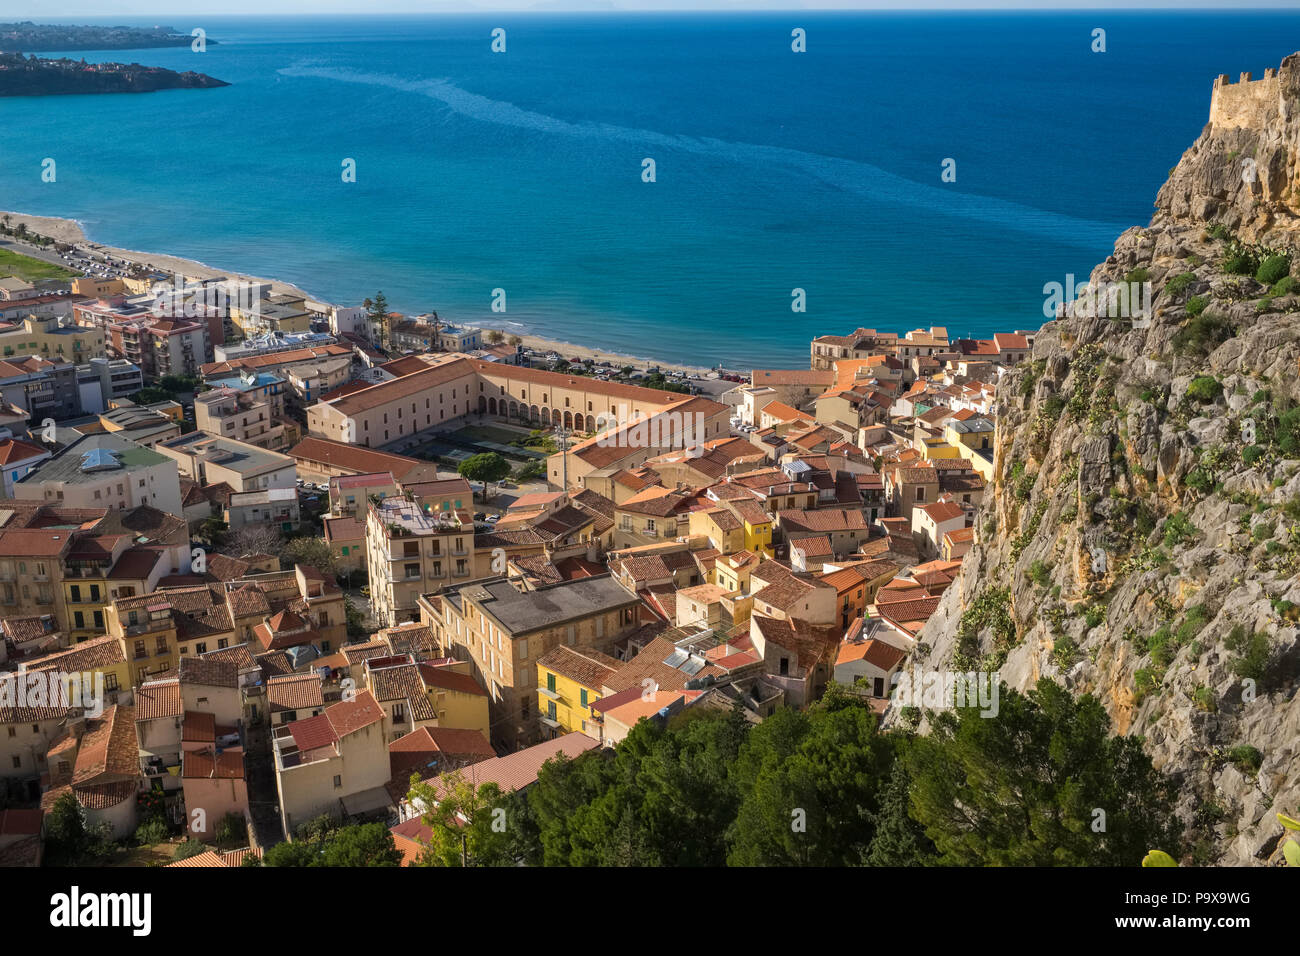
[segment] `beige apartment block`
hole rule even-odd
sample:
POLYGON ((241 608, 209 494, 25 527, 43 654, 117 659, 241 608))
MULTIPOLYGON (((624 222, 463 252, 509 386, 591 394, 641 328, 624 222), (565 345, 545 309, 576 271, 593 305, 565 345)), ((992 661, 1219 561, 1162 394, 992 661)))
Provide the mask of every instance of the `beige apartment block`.
POLYGON ((608 574, 542 586, 526 591, 507 578, 493 578, 452 589, 440 595, 436 618, 429 621, 444 652, 469 662, 474 677, 488 692, 493 744, 511 748, 530 742, 541 734, 534 703, 539 692, 536 662, 555 646, 586 646, 617 657, 627 636, 637 629, 639 598, 608 574))

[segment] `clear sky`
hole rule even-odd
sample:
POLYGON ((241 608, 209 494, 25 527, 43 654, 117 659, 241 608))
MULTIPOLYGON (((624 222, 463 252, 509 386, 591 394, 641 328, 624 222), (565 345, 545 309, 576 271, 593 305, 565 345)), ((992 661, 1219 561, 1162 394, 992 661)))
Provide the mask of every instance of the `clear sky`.
POLYGON ((225 14, 230 15, 356 14, 518 11, 589 11, 782 10, 937 9, 960 10, 985 9, 1107 9, 1254 8, 1293 9, 1297 0, 1122 0, 1064 0, 1058 4, 1041 0, 0 0, 0 20, 34 20, 84 17, 99 20, 116 16, 157 16, 164 22, 199 15, 225 14))

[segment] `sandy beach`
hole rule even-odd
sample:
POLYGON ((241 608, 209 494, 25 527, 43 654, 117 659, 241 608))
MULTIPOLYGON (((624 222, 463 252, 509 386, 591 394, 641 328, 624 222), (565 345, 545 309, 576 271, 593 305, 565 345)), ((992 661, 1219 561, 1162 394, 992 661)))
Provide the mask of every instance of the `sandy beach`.
MULTIPOLYGON (((325 302, 311 293, 283 280, 256 276, 216 268, 204 263, 160 253, 144 252, 99 244, 88 238, 78 221, 64 218, 34 216, 13 211, 0 211, 0 215, 8 215, 13 226, 24 222, 30 231, 50 237, 56 241, 73 245, 83 245, 96 252, 112 257, 194 279, 225 277, 254 282, 271 282, 273 291, 299 294, 312 301, 325 302)), ((689 374, 707 375, 711 370, 705 367, 662 361, 651 357, 630 355, 527 334, 520 334, 524 347, 544 352, 553 350, 565 358, 592 359, 597 362, 608 361, 617 366, 630 365, 640 368, 657 364, 664 370, 684 371, 689 374)), ((436 308, 436 303, 430 303, 430 308, 436 308)))

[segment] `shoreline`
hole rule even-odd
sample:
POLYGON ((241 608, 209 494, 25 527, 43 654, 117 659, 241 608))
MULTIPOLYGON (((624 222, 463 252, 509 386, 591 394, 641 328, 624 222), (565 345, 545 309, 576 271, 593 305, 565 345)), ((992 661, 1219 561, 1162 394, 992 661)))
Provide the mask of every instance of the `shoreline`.
MULTIPOLYGON (((8 215, 13 226, 24 222, 29 230, 48 236, 57 242, 84 246, 108 256, 196 279, 225 277, 243 281, 271 283, 272 292, 299 295, 313 302, 332 304, 287 281, 215 268, 203 262, 162 253, 151 253, 102 244, 90 238, 81 222, 68 218, 39 216, 8 210, 0 210, 0 216, 8 215)), ((518 335, 525 347, 543 352, 553 351, 565 358, 591 358, 595 361, 609 361, 616 365, 631 365, 640 369, 654 364, 666 371, 680 371, 707 376, 715 371, 711 368, 663 360, 549 338, 506 328, 500 330, 508 337, 518 335)), ((482 326, 485 332, 493 330, 488 326, 482 326)))

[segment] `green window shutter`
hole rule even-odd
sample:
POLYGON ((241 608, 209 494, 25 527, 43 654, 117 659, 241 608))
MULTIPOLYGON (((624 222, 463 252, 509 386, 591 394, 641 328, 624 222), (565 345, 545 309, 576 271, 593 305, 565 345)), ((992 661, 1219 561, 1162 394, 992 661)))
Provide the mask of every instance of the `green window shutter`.
POLYGON ((586 707, 588 704, 588 693, 587 689, 583 688, 580 692, 580 702, 581 706, 586 707))
POLYGON ((554 693, 556 689, 556 678, 554 674, 547 673, 547 690, 554 693))

